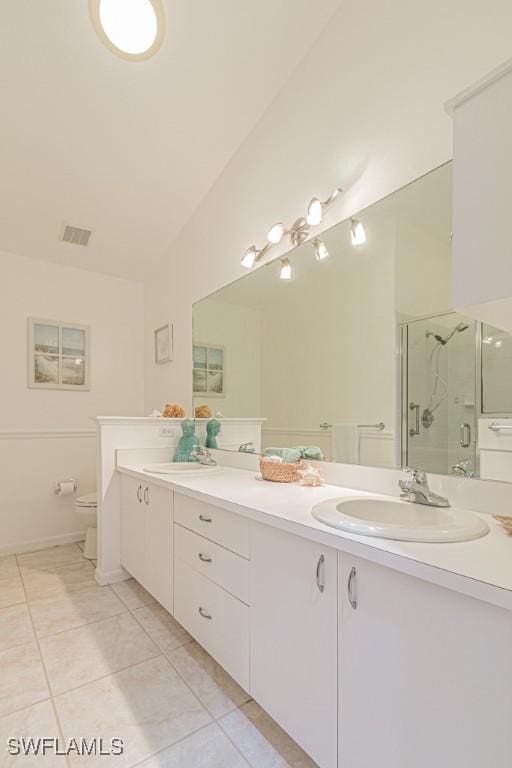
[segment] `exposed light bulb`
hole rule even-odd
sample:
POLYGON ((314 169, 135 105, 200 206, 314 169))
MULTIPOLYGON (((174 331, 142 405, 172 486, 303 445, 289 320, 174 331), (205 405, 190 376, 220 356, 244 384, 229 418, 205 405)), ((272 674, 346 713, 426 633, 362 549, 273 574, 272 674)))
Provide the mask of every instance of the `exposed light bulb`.
POLYGON ((280 222, 273 225, 267 234, 267 238, 270 243, 274 244, 278 244, 281 240, 285 232, 285 228, 284 224, 280 222))
POLYGON ((319 239, 315 239, 313 242, 315 252, 315 256, 317 261, 322 261, 330 256, 329 252, 324 242, 319 239))
POLYGON ((253 267, 258 255, 258 252, 255 246, 250 246, 252 247, 248 248, 241 260, 241 265, 250 270, 253 267))
POLYGON ((361 221, 355 219, 351 219, 351 239, 352 245, 356 246, 364 244, 366 241, 366 234, 365 229, 361 221))
POLYGON ((321 201, 317 198, 313 198, 309 204, 306 217, 307 223, 311 226, 315 226, 321 223, 323 216, 323 206, 321 201))
POLYGON ((500 339, 496 341, 494 345, 496 349, 497 348, 501 348, 503 345, 503 341, 504 340, 500 339))
POLYGON ((487 345, 492 343, 493 339, 493 336, 487 336, 482 339, 482 343, 487 344, 487 345))
POLYGON ((288 258, 281 259, 280 279, 285 280, 290 280, 292 276, 292 269, 291 264, 288 258))

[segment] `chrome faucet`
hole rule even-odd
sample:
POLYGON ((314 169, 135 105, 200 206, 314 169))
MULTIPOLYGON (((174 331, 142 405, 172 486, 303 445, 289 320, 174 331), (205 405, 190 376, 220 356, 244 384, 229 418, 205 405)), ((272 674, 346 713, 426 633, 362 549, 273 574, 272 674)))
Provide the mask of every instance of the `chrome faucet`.
POLYGON ((247 442, 240 445, 238 449, 239 452, 251 453, 255 453, 255 449, 252 440, 251 442, 247 442))
POLYGON ((192 449, 191 454, 196 457, 199 462, 204 465, 211 466, 217 466, 217 462, 212 458, 210 450, 208 448, 198 445, 192 449))
POLYGON ((414 503, 437 507, 449 507, 450 503, 448 499, 437 494, 432 491, 429 486, 427 476, 423 470, 414 468, 406 468, 405 470, 412 476, 407 480, 399 480, 399 486, 402 491, 401 498, 414 503))

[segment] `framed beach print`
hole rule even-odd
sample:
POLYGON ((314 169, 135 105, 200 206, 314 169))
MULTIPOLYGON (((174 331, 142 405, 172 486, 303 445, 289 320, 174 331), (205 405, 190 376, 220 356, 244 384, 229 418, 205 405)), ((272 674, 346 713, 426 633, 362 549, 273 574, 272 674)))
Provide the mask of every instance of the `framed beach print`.
POLYGON ((205 344, 194 344, 193 349, 193 395, 205 395, 209 397, 225 397, 225 348, 220 346, 205 344))
POLYGON ((90 390, 90 327, 57 321, 28 318, 28 386, 32 388, 53 389, 62 389, 74 391, 90 390))
POLYGON ((159 364, 169 362, 172 360, 173 350, 173 326, 169 323, 155 330, 154 335, 155 357, 155 363, 159 364))

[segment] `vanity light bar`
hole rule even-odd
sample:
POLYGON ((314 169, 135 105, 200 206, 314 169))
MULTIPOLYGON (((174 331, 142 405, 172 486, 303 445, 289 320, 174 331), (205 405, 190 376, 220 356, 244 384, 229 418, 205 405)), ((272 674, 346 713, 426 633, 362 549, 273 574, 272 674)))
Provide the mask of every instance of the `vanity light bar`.
MULTIPOLYGON (((248 269, 252 269, 274 245, 280 243, 284 236, 289 235, 294 246, 301 245, 309 236, 311 227, 317 226, 322 221, 325 209, 331 205, 341 192, 341 188, 337 187, 324 202, 316 197, 312 198, 307 209, 306 216, 298 218, 290 228, 286 228, 282 222, 275 223, 267 232, 267 243, 259 250, 254 244, 248 248, 241 259, 241 265, 248 269)), ((321 250, 323 255, 319 258, 317 247, 315 244, 315 253, 318 260, 326 258, 327 250, 324 245, 321 250)))

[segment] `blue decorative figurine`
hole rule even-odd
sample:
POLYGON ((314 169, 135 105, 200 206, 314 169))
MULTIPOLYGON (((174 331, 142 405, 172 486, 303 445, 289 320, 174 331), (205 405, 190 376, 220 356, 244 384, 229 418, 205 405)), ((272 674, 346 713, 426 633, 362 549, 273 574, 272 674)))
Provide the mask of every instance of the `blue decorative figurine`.
POLYGON ((216 438, 220 432, 221 426, 220 422, 216 419, 212 419, 207 423, 206 430, 207 434, 206 441, 206 448, 211 449, 217 449, 218 446, 216 438))
POLYGON ((182 436, 179 440, 173 460, 175 462, 197 462, 198 458, 193 455, 193 451, 199 444, 199 440, 195 432, 195 424, 193 420, 189 419, 185 419, 181 424, 182 436))

